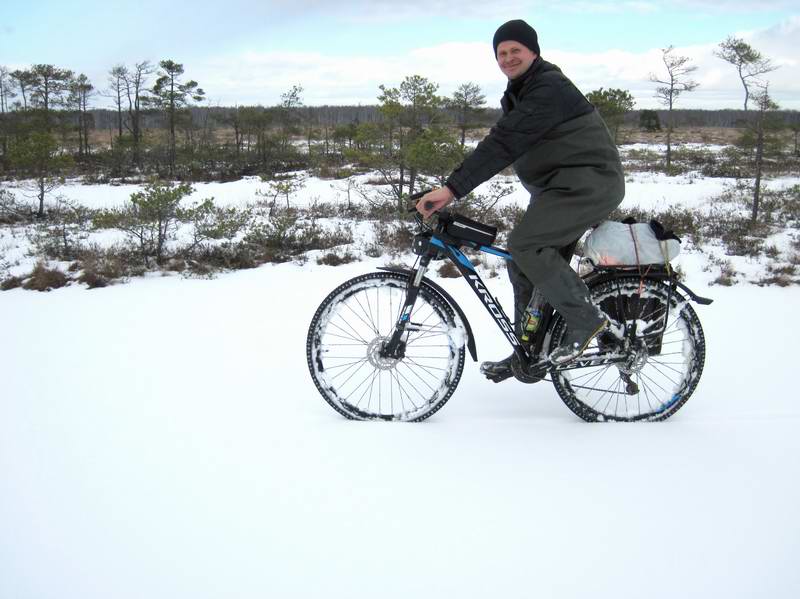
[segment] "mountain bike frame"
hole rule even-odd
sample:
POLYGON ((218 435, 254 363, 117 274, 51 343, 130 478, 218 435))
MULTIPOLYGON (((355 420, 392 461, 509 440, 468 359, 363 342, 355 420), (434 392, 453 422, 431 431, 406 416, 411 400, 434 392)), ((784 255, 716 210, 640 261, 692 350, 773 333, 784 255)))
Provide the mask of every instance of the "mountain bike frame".
MULTIPOLYGON (((444 289, 424 277, 431 261, 446 258, 450 260, 470 286, 510 344, 520 363, 529 365, 531 376, 543 376, 551 369, 564 370, 622 362, 630 359, 623 354, 588 355, 565 365, 554 367, 546 360, 536 363, 535 358, 539 355, 551 327, 554 311, 547 302, 542 308, 542 319, 531 343, 522 343, 515 334, 513 325, 496 298, 491 295, 472 262, 460 249, 464 247, 512 261, 513 257, 507 250, 491 245, 485 245, 449 235, 446 231, 446 225, 454 219, 448 210, 438 212, 438 219, 434 228, 427 227, 419 214, 415 216, 422 230, 414 236, 412 250, 420 257, 415 268, 405 269, 386 267, 382 270, 401 272, 409 276, 406 298, 393 332, 380 352, 382 357, 400 360, 405 356, 405 348, 409 334, 421 328, 410 320, 420 288, 425 283, 446 298, 464 323, 468 337, 467 342, 473 360, 478 361, 471 328, 462 310, 444 289)), ((676 279, 673 272, 654 272, 638 272, 640 278, 658 280, 669 286, 670 291, 678 286, 687 293, 691 300, 704 305, 710 304, 712 300, 698 296, 684 284, 676 279)), ((634 272, 622 273, 612 268, 600 268, 587 279, 587 284, 599 281, 616 279, 619 275, 628 276, 634 272)), ((635 325, 624 330, 624 336, 632 341, 636 335, 635 325)), ((659 335, 666 329, 668 321, 666 315, 662 329, 654 334, 659 335)), ((570 257, 574 248, 572 244, 566 250, 570 257)))
MULTIPOLYGON (((415 330, 415 326, 410 319, 416 299, 423 282, 423 278, 432 260, 447 258, 453 263, 461 275, 468 283, 523 363, 531 363, 531 352, 516 336, 513 325, 503 310, 498 300, 490 293, 473 264, 460 248, 465 246, 480 252, 500 257, 508 261, 514 260, 507 250, 494 246, 487 246, 453 237, 445 232, 445 225, 453 220, 450 213, 444 209, 438 213, 438 219, 435 229, 419 232, 414 238, 412 249, 420 257, 416 268, 407 270, 387 268, 384 270, 401 270, 410 275, 405 302, 401 311, 393 333, 381 352, 381 356, 396 359, 403 359, 406 340, 409 334, 415 330)), ((465 325, 471 342, 474 343, 470 327, 465 316, 455 302, 451 301, 465 325)), ((538 332, 547 330, 547 323, 543 322, 538 332)), ((470 347, 473 359, 477 359, 473 346, 470 347)), ((444 291, 434 283, 433 287, 440 292, 444 291)), ((431 285, 432 281, 424 280, 426 284, 431 285)))

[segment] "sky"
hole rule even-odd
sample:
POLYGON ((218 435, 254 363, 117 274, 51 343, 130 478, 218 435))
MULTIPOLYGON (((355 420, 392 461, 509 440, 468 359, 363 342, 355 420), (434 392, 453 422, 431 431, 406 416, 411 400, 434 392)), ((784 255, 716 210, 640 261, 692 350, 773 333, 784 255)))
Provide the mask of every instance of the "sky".
MULTIPOLYGON (((438 84, 441 95, 449 95, 463 82, 479 83, 490 106, 497 106, 506 83, 494 60, 491 42, 496 27, 509 19, 523 18, 538 31, 543 58, 559 66, 585 94, 601 87, 629 89, 639 109, 658 107, 649 75, 665 76, 661 50, 671 45, 699 68, 693 76, 701 86, 680 98, 677 108, 740 108, 745 97, 734 68, 712 54, 719 43, 731 34, 744 39, 781 67, 767 76, 772 95, 782 108, 800 109, 800 3, 796 0, 673 0, 540 2, 500 1, 387 0, 326 2, 311 0, 279 1, 141 0, 123 3, 108 1, 4 0, 0 8, 0 64, 10 69, 27 68, 36 63, 47 63, 86 74, 100 92, 107 87, 108 72, 114 65, 170 59, 185 65, 186 78, 195 79, 206 92, 208 105, 273 104, 294 85, 302 85, 304 104, 376 104, 379 85, 396 86, 407 76, 419 74, 438 84)), ((96 106, 110 105, 110 100, 99 95, 94 100, 96 106)))

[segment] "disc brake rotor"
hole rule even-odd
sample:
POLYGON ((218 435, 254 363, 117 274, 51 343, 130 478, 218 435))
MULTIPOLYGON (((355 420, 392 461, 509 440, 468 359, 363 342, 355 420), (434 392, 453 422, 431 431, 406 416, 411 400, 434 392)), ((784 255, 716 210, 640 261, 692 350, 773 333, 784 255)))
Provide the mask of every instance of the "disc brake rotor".
POLYGON ((390 370, 396 367, 400 360, 381 356, 381 351, 389 338, 380 336, 372 340, 367 347, 367 358, 370 364, 375 368, 381 370, 390 370))

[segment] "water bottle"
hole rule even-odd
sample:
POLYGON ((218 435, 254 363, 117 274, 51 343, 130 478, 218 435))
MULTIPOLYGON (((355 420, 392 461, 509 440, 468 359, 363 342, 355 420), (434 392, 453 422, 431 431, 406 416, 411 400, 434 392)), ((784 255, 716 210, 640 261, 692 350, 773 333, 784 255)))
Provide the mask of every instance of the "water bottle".
POLYGON ((541 309, 544 303, 544 298, 538 289, 534 289, 532 296, 523 314, 522 321, 522 330, 521 339, 523 342, 530 343, 541 323, 542 313, 541 309))

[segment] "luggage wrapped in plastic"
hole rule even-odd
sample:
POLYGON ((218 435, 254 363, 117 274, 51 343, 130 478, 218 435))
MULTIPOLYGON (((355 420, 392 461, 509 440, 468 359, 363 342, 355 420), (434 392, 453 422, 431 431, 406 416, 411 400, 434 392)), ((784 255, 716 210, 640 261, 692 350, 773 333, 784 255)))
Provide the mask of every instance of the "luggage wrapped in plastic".
POLYGON ((670 231, 666 231, 662 225, 654 220, 649 223, 637 223, 629 220, 625 222, 604 221, 590 233, 584 244, 584 256, 597 266, 631 266, 657 264, 666 264, 680 253, 680 239, 670 231))

